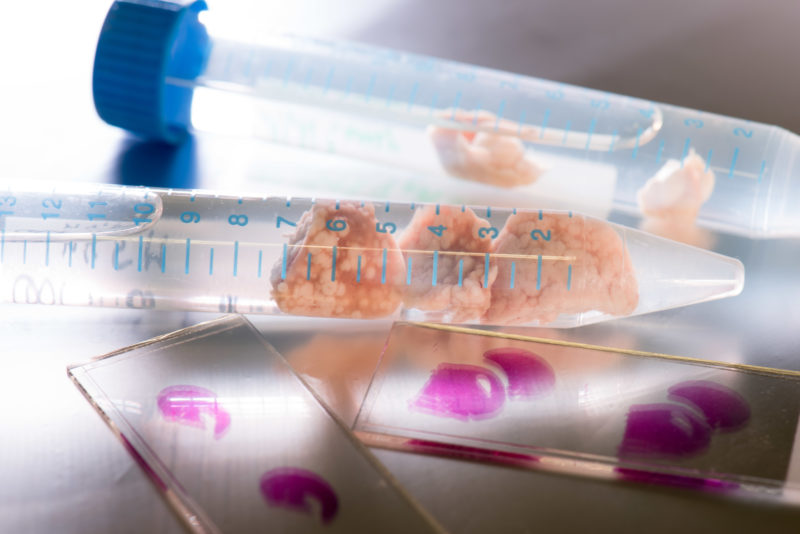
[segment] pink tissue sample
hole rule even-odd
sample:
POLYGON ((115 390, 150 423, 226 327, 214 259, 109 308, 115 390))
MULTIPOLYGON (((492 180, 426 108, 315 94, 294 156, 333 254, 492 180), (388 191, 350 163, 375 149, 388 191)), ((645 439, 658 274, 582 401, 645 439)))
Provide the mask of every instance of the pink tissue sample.
POLYGON ((488 418, 496 414, 502 407, 505 402, 504 386, 494 373, 478 366, 442 363, 435 369, 417 397, 411 403, 410 408, 420 412, 463 420, 488 418))
POLYGON ((484 322, 496 324, 547 323, 556 319, 559 314, 569 314, 595 310, 613 315, 627 315, 634 311, 638 302, 638 285, 630 257, 622 240, 612 227, 603 221, 560 213, 543 213, 528 212, 511 215, 492 246, 495 254, 530 255, 529 259, 501 258, 497 260, 499 271, 492 289, 491 306, 484 316, 484 322), (510 287, 513 275, 514 287, 510 287))
POLYGON ((491 267, 486 277, 484 255, 491 250, 491 234, 481 230, 492 226, 489 222, 476 216, 472 210, 445 206, 440 208, 425 206, 416 211, 412 220, 398 240, 400 248, 404 250, 407 260, 411 260, 411 282, 404 295, 405 308, 415 308, 428 311, 448 311, 452 322, 462 322, 479 319, 488 308, 491 300, 490 288, 497 275, 497 266, 491 267), (436 258, 436 280, 433 284, 434 254, 408 252, 413 250, 438 251, 436 258), (428 228, 447 228, 437 234, 428 228), (464 254, 445 254, 448 252, 459 252, 464 254))
POLYGON ((337 495, 332 487, 324 478, 306 469, 294 468, 278 468, 265 472, 260 481, 260 488, 262 495, 270 505, 289 509, 308 514, 313 514, 313 509, 310 501, 316 501, 319 505, 319 515, 323 524, 330 523, 337 514, 339 506, 337 495))
POLYGON ((484 111, 446 110, 439 114, 440 118, 464 123, 467 127, 471 126, 496 132, 462 130, 436 126, 430 127, 428 132, 442 165, 449 174, 468 180, 504 187, 511 187, 534 183, 545 170, 527 157, 525 147, 516 134, 517 126, 508 127, 507 121, 498 121, 497 115, 484 111))
POLYGON ((191 385, 175 385, 163 389, 157 396, 157 405, 161 413, 167 420, 194 427, 205 428, 205 420, 203 415, 214 419, 214 435, 215 439, 221 438, 230 426, 231 420, 230 414, 219 404, 215 393, 205 388, 191 385))
POLYGON ((637 193, 637 198, 640 209, 645 216, 672 221, 678 223, 693 221, 696 217, 703 203, 707 201, 714 189, 715 179, 714 172, 708 169, 705 161, 692 150, 683 161, 673 160, 668 161, 637 193))
POLYGON ((401 284, 405 282, 403 258, 391 234, 375 232, 377 222, 372 204, 367 203, 363 206, 356 202, 341 202, 338 209, 333 201, 319 202, 305 212, 298 223, 295 234, 290 238, 284 279, 282 259, 274 265, 271 274, 272 296, 280 310, 288 314, 330 317, 373 318, 391 315, 401 304, 401 284))
POLYGON ((551 391, 555 384, 555 374, 549 364, 539 356, 527 350, 509 347, 489 350, 484 353, 484 358, 501 368, 507 377, 508 385, 507 392, 509 398, 518 399, 527 399, 543 395, 551 391))

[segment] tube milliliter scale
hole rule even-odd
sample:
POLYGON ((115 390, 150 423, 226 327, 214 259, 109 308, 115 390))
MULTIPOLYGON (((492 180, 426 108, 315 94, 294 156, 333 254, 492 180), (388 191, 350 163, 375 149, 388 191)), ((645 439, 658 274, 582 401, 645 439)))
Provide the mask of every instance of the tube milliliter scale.
POLYGON ((247 124, 254 136, 408 168, 424 176, 477 182, 486 187, 473 193, 479 199, 493 186, 513 187, 526 207, 547 197, 545 182, 556 180, 562 205, 577 206, 575 195, 610 172, 609 199, 615 209, 637 214, 688 219, 718 230, 763 237, 800 235, 800 169, 797 162, 798 136, 776 127, 469 65, 356 44, 279 35, 248 42, 223 37, 205 1, 185 2, 118 0, 110 9, 98 43, 93 83, 96 109, 105 120, 147 137, 178 142, 191 127, 215 129, 221 124, 202 117, 223 116, 232 124, 247 124), (252 105, 224 105, 245 95, 252 105), (310 127, 292 127, 298 116, 310 127), (338 126, 345 122, 354 126, 344 134, 338 126), (282 122, 286 129, 276 133, 275 124, 282 122))

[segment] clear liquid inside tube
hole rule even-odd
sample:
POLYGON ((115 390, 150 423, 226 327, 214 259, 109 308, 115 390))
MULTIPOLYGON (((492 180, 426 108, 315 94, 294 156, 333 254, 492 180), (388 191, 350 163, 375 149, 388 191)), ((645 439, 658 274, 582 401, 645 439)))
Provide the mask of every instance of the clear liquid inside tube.
POLYGON ((515 194, 527 206, 558 196, 557 206, 582 206, 580 191, 593 181, 607 180, 608 201, 616 210, 683 223, 695 221, 710 228, 753 236, 800 235, 800 218, 790 206, 800 198, 800 187, 793 185, 798 137, 776 127, 474 66, 361 45, 289 36, 262 37, 257 44, 214 37, 213 10, 202 14, 213 35, 205 69, 197 79, 167 78, 171 84, 198 88, 192 122, 198 129, 247 131, 260 138, 390 164, 424 175, 515 190, 507 199, 509 208, 515 194), (218 95, 255 97, 238 118, 218 95), (614 170, 608 181, 607 169, 614 170))
MULTIPOLYGON (((359 318, 398 318, 465 324, 575 326, 691 304, 738 294, 743 285, 743 267, 737 260, 656 237, 640 231, 571 212, 402 203, 229 196, 183 191, 142 190, 150 200, 122 207, 137 226, 148 219, 138 232, 91 233, 58 241, 30 238, 5 231, 9 218, 2 218, 3 239, 0 245, 0 299, 10 302, 359 318)), ((107 209, 123 213, 106 187, 107 209)), ((132 190, 119 187, 120 198, 132 190)))

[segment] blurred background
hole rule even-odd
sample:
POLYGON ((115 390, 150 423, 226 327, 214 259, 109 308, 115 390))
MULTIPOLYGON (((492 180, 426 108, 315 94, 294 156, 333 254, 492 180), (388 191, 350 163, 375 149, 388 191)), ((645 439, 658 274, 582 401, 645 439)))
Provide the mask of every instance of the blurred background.
MULTIPOLYGON (((795 102, 800 76, 796 58, 800 45, 800 3, 789 0, 758 3, 741 0, 669 1, 613 0, 509 0, 502 2, 467 0, 381 0, 297 1, 231 0, 214 5, 249 23, 241 33, 278 30, 307 35, 354 40, 765 122, 800 132, 800 112, 795 102)), ((191 314, 146 313, 135 310, 62 310, 23 306, 0 306, 0 357, 5 368, 0 379, 0 399, 5 405, 0 455, 0 532, 181 532, 179 524, 120 445, 64 375, 64 366, 209 318, 191 314)), ((244 161, 253 161, 253 148, 237 140, 199 137, 178 148, 143 142, 103 123, 95 114, 91 97, 91 70, 97 36, 110 1, 86 0, 79 2, 13 2, 3 6, 0 18, 0 181, 30 178, 212 188, 251 181, 244 161)), ((598 530, 668 532, 735 531, 790 532, 800 528, 800 514, 796 509, 644 486, 606 483, 381 451, 376 454, 419 501, 453 532, 510 532, 598 530)), ((649 350, 800 370, 797 352, 800 291, 796 278, 797 245, 792 241, 747 242, 720 235, 719 249, 743 259, 748 269, 747 291, 733 303, 726 301, 619 322, 610 327, 589 327, 571 335, 577 340, 637 348, 645 338, 649 350)), ((271 319, 256 323, 279 350, 290 352, 317 335, 340 335, 340 327, 321 322, 271 319)), ((355 325, 360 351, 378 351, 389 328, 386 324, 368 328, 355 325)))

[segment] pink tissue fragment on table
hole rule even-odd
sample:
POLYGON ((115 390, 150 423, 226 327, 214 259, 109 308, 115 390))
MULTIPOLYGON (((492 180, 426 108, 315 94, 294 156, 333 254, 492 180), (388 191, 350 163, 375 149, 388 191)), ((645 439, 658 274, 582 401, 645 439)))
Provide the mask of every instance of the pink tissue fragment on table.
POLYGON ((218 403, 216 394, 212 391, 198 386, 188 385, 174 385, 163 389, 157 396, 157 404, 160 411, 167 420, 194 427, 205 428, 205 420, 203 416, 213 417, 214 421, 214 435, 215 439, 221 438, 230 426, 231 420, 230 414, 218 403))
POLYGON ((495 374, 481 367, 470 365, 441 363, 433 372, 419 394, 410 404, 410 409, 443 417, 450 417, 463 420, 487 418, 497 413, 502 407, 505 401, 505 392, 502 382, 495 374))
POLYGON ((338 511, 339 505, 337 496, 331 485, 323 478, 315 473, 304 468, 275 468, 267 472, 260 479, 260 490, 263 496, 270 505, 289 509, 308 514, 313 514, 312 502, 316 501, 319 505, 319 516, 323 524, 330 523, 335 517, 338 511))

